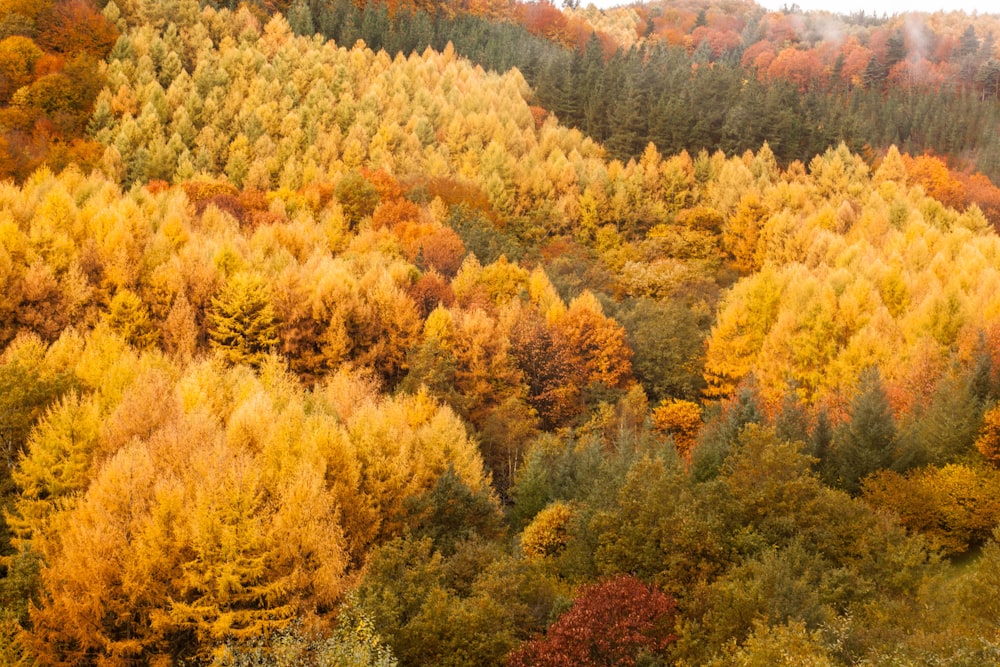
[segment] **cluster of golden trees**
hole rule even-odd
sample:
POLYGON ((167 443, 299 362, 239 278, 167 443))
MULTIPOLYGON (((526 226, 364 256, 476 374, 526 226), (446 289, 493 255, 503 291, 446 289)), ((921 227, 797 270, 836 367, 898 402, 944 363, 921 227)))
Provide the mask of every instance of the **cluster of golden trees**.
MULTIPOLYGON (((392 398, 378 395, 371 379, 345 371, 307 392, 274 361, 255 374, 247 367, 226 368, 217 359, 179 368, 157 352, 138 353, 113 334, 99 330, 84 339, 69 332, 47 351, 47 357, 60 353, 78 380, 78 387, 53 404, 36 426, 13 479, 23 491, 14 503, 12 524, 21 553, 35 553, 44 561, 38 578, 42 593, 30 615, 31 632, 25 641, 45 664, 84 664, 98 659, 118 664, 184 658, 207 659, 225 641, 264 636, 296 619, 312 624, 325 622, 358 572, 370 545, 401 533, 410 520, 405 502, 433 488, 442 475, 450 471, 472 490, 484 492, 488 484, 477 449, 457 416, 422 394, 392 398)), ((24 338, 7 351, 10 356, 38 354, 37 342, 24 338)))
POLYGON ((804 400, 838 410, 851 398, 860 369, 870 364, 879 366, 887 383, 896 389, 896 409, 905 411, 955 360, 969 363, 981 335, 993 339, 998 308, 996 259, 1000 244, 981 212, 975 206, 961 213, 945 207, 912 184, 899 153, 892 150, 873 173, 861 159, 841 149, 816 158, 805 173, 773 183, 755 182, 750 167, 731 162, 748 187, 734 206, 722 234, 737 266, 747 274, 723 300, 708 346, 706 368, 711 393, 726 396, 747 373, 755 373, 765 399, 776 405, 790 383, 804 400))

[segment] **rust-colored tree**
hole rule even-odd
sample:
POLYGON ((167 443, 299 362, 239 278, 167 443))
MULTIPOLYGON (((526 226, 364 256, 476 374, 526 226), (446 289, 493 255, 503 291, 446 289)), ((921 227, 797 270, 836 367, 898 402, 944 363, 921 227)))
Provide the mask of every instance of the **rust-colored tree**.
POLYGON ((55 4, 50 15, 38 25, 38 43, 47 50, 68 54, 87 53, 95 57, 102 58, 110 51, 118 38, 118 30, 100 12, 91 0, 71 0, 55 4))
POLYGON ((984 415, 982 427, 978 438, 975 443, 976 447, 988 462, 995 467, 1000 467, 1000 403, 988 411, 984 415))
POLYGON ((514 326, 510 335, 511 351, 523 373, 529 389, 528 401, 541 417, 543 427, 548 428, 565 423, 577 415, 582 409, 580 384, 574 381, 575 368, 573 352, 566 346, 562 338, 555 336, 544 320, 535 310, 525 310, 514 326))
POLYGON ((592 293, 586 292, 573 300, 563 316, 557 319, 554 326, 555 336, 563 341, 565 348, 569 350, 581 384, 602 383, 610 387, 624 388, 632 381, 631 350, 628 345, 624 329, 614 320, 606 316, 600 303, 592 293))
POLYGON ((677 638, 672 634, 676 605, 671 597, 654 587, 650 587, 632 576, 620 576, 582 589, 573 607, 559 618, 548 630, 545 636, 530 641, 507 657, 507 667, 612 667, 636 665, 641 656, 656 655, 677 638))
POLYGON ((963 184, 954 178, 945 163, 941 159, 931 155, 921 155, 914 158, 904 154, 903 158, 909 176, 925 188, 928 194, 946 205, 958 208, 963 208, 966 200, 963 184))

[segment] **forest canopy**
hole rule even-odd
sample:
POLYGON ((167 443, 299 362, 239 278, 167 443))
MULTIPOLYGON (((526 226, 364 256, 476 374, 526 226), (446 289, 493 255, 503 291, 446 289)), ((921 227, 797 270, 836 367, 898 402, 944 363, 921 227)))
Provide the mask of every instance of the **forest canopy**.
POLYGON ((650 3, 610 11, 507 1, 167 3, 148 0, 9 2, 0 20, 0 422, 0 657, 11 665, 804 665, 989 664, 997 661, 1000 456, 1000 192, 996 187, 995 17, 937 16, 917 19, 768 12, 749 2, 650 3))

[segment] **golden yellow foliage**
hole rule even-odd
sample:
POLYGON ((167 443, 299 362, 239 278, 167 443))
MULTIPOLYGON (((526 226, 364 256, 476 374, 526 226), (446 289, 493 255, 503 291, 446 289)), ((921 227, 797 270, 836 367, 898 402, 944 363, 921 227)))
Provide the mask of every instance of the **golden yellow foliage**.
POLYGON ((976 448, 993 467, 1000 467, 1000 405, 996 405, 984 414, 983 421, 979 436, 975 443, 976 448))
POLYGON ((992 468, 975 468, 960 464, 952 464, 939 468, 930 467, 913 471, 904 476, 891 471, 881 471, 862 482, 864 498, 872 505, 895 512, 904 526, 925 536, 934 545, 950 555, 963 553, 971 547, 987 541, 1000 520, 1000 472, 992 468))
POLYGON ((702 425, 702 410, 700 405, 691 401, 674 399, 669 402, 665 400, 653 410, 651 415, 654 427, 658 430, 673 437, 674 444, 681 456, 688 459, 695 444, 702 425))
POLYGON ((539 558, 558 555, 566 547, 569 537, 569 522, 574 518, 574 512, 571 506, 561 501, 556 501, 543 508, 524 529, 521 535, 521 550, 524 555, 530 558, 539 558))

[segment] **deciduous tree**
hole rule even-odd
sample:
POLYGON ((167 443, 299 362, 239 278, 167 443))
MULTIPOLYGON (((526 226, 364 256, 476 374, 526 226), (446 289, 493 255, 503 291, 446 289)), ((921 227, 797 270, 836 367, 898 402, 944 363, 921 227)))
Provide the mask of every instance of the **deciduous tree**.
POLYGON ((576 597, 573 607, 559 618, 547 631, 545 637, 529 641, 507 657, 506 664, 510 667, 628 666, 636 664, 642 656, 653 656, 665 650, 676 638, 672 633, 675 612, 673 599, 661 591, 629 576, 619 576, 604 582, 584 587, 576 597))

